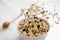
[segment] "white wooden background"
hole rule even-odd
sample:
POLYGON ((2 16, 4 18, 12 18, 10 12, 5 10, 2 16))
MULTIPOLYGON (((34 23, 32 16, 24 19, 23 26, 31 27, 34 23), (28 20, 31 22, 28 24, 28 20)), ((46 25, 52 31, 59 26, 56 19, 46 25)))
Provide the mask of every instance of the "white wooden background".
MULTIPOLYGON (((31 4, 36 2, 38 0, 0 0, 0 40, 19 40, 19 35, 17 31, 17 26, 20 19, 21 21, 22 17, 15 21, 16 22, 11 23, 11 24, 8 29, 5 30, 1 30, 2 24, 4 21, 9 21, 13 20, 16 16, 20 14, 20 9, 22 8, 26 8, 31 4)), ((45 40, 60 40, 60 25, 54 25, 54 27, 50 28, 50 30, 45 40)), ((56 5, 56 11, 57 9, 59 13, 60 11, 60 0, 40 0, 40 4, 45 3, 46 3, 47 8, 46 6, 46 8, 49 10, 53 10, 55 8, 52 6, 56 5)), ((52 23, 52 22, 51 21, 51 23, 52 23)))

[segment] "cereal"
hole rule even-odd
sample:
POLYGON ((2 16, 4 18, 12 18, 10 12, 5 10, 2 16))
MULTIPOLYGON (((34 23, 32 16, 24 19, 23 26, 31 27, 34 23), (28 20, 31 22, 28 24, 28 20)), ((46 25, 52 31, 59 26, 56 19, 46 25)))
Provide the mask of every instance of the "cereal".
POLYGON ((21 13, 24 13, 24 9, 21 9, 21 13))
POLYGON ((28 36, 32 37, 33 36, 37 36, 45 34, 47 31, 48 33, 49 27, 49 26, 44 20, 37 17, 33 17, 29 19, 24 21, 23 24, 23 25, 18 26, 18 29, 20 33, 28 36), (43 23, 43 27, 42 25, 43 23), (40 21, 39 22, 39 20, 40 20, 40 21), (36 21, 36 22, 35 23, 35 21, 36 21), (42 24, 41 25, 41 23, 42 23, 42 24), (20 27, 20 28, 19 29, 19 27, 20 27), (22 31, 21 32, 21 30, 22 30, 22 31), (25 33, 26 34, 24 34, 24 33, 25 33))

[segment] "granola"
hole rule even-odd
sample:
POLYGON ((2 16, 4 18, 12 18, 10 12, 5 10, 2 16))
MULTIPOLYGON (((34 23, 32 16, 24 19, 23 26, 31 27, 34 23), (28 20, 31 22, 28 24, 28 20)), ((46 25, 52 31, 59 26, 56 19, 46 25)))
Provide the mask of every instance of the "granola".
POLYGON ((49 26, 47 22, 42 19, 41 19, 37 17, 34 17, 30 18, 28 20, 28 17, 26 21, 25 19, 22 23, 19 24, 18 29, 20 33, 31 37, 32 36, 37 36, 45 34, 47 31, 48 33, 49 27, 49 26))

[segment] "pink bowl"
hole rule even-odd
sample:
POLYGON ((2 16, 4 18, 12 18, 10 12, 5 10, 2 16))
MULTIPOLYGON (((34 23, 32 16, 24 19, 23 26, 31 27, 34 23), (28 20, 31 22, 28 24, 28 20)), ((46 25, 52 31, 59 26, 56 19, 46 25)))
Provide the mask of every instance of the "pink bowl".
MULTIPOLYGON (((19 32, 19 37, 21 40, 45 40, 46 36, 47 36, 48 32, 45 33, 45 34, 36 37, 30 37, 23 34, 22 34, 19 32)), ((19 24, 25 21, 24 20, 28 20, 31 19, 32 17, 26 18, 22 20, 19 24)), ((47 21, 44 20, 44 19, 41 20, 45 21, 49 25, 47 21)), ((50 26, 49 26, 50 29, 50 26)), ((18 30, 18 31, 20 31, 18 30)), ((37 17, 38 18, 38 17, 37 17)), ((41 19, 41 18, 40 18, 41 19)))

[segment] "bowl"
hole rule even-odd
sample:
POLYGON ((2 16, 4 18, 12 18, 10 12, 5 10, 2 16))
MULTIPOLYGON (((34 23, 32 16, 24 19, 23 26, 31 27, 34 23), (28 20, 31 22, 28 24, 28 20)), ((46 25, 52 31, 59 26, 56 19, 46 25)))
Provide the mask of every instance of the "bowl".
POLYGON ((21 33, 18 26, 19 37, 20 36, 19 38, 22 40, 45 40, 46 37, 48 33, 50 27, 48 22, 45 20, 41 18, 37 17, 30 17, 26 18, 19 22, 19 25, 22 23, 26 20, 28 21, 29 20, 33 18, 37 18, 40 19, 45 22, 48 26, 48 30, 45 34, 36 36, 32 36, 32 37, 25 35, 21 33))

